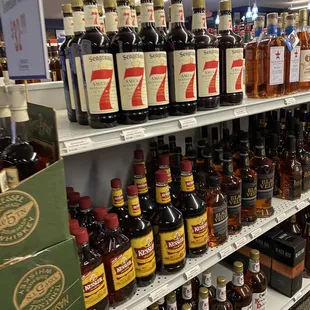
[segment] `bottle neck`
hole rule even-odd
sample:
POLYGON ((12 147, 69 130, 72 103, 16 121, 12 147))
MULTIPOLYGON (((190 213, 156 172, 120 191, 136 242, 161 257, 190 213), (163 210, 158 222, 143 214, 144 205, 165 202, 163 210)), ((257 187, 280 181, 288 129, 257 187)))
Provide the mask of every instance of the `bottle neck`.
POLYGON ((254 34, 256 35, 254 36, 258 38, 261 34, 263 31, 263 27, 256 27, 255 30, 254 34))
POLYGON ((156 28, 162 29, 166 29, 166 19, 164 7, 156 7, 154 8, 155 22, 156 28))
POLYGON ((192 31, 202 30, 206 30, 207 28, 206 18, 205 9, 203 8, 193 8, 192 25, 192 31))
POLYGON ((270 35, 276 35, 277 33, 277 25, 273 24, 269 24, 267 28, 267 34, 270 35))
POLYGON ((212 280, 211 273, 207 272, 205 273, 203 273, 202 276, 202 285, 205 287, 210 288, 212 285, 212 280))
POLYGON ((85 26, 86 30, 90 30, 94 28, 95 28, 99 29, 100 25, 99 17, 98 8, 97 4, 86 4, 85 3, 84 8, 85 26))
POLYGON ((216 293, 216 297, 217 301, 221 302, 225 302, 226 300, 226 287, 225 285, 223 286, 217 286, 216 293))
POLYGON ((233 167, 232 160, 223 160, 223 174, 226 175, 232 176, 233 174, 233 167))
POLYGON ((90 248, 89 242, 85 242, 85 243, 78 245, 78 252, 81 253, 90 252, 91 249, 90 248))
POLYGON ((141 26, 142 28, 148 26, 155 26, 154 11, 153 2, 151 1, 149 2, 142 2, 141 5, 141 26))
POLYGON ((163 205, 171 203, 171 200, 170 191, 169 187, 167 183, 160 183, 156 182, 156 202, 159 204, 163 205))
POLYGON ((260 261, 258 260, 254 260, 250 259, 249 261, 249 265, 248 267, 249 271, 253 273, 257 273, 260 272, 260 261))
POLYGON ((85 31, 85 19, 83 7, 74 7, 73 10, 73 15, 74 29, 74 33, 77 34, 85 31))
POLYGON ((240 155, 239 168, 244 169, 248 169, 249 167, 249 157, 247 153, 240 153, 240 155))
POLYGON ((191 300, 192 298, 192 287, 191 283, 187 283, 182 286, 182 298, 185 300, 191 300))
POLYGON ((148 187, 147 180, 145 175, 135 175, 134 178, 134 182, 137 187, 138 187, 138 191, 139 195, 148 195, 148 187))
POLYGON ((106 33, 117 32, 118 30, 118 16, 116 10, 116 8, 106 8, 105 11, 106 16, 105 19, 105 25, 106 33))
POLYGON ((72 14, 65 13, 63 17, 63 21, 64 25, 65 35, 66 37, 70 37, 74 35, 74 27, 72 14))
POLYGON ((27 110, 25 111, 15 111, 14 115, 13 113, 12 115, 12 119, 13 121, 11 126, 12 128, 12 143, 14 144, 22 142, 28 142, 32 141, 32 136, 29 118, 28 115, 27 110), (24 115, 21 114, 24 113, 24 115))
POLYGON ((184 26, 184 11, 182 1, 174 1, 174 2, 171 6, 171 25, 172 29, 176 27, 184 26))
POLYGON ((131 17, 131 13, 130 6, 128 5, 119 5, 121 6, 117 6, 118 23, 118 27, 119 29, 123 28, 127 29, 131 29, 132 25, 131 17))
POLYGON ((293 25, 289 26, 287 26, 286 29, 286 35, 290 35, 295 29, 295 26, 293 25))
POLYGON ((278 26, 277 29, 277 35, 279 38, 282 34, 282 28, 278 26))
POLYGON ((226 31, 231 31, 232 29, 232 24, 231 11, 221 11, 220 13, 219 32, 226 31))
POLYGON ((134 217, 140 217, 141 215, 141 210, 138 196, 128 196, 128 210, 129 216, 134 217))
POLYGON ((212 156, 207 156, 209 157, 204 156, 204 167, 205 171, 208 171, 213 170, 212 156))
MULTIPOLYGON (((11 120, 10 116, 7 117, 4 117, 5 113, 4 109, 0 109, 0 115, 2 115, 2 118, 0 118, 0 136, 2 137, 11 136, 12 131, 11 124, 11 120)), ((11 113, 8 107, 8 111, 7 111, 9 114, 10 115, 11 113)))
POLYGON ((262 145, 256 145, 255 148, 255 156, 258 157, 265 157, 265 147, 262 145))
POLYGON ((130 6, 130 11, 131 21, 131 25, 133 28, 137 28, 138 26, 137 18, 137 14, 136 11, 135 6, 130 6))
POLYGON ((238 286, 243 286, 244 284, 244 277, 243 273, 235 272, 234 271, 232 281, 233 285, 238 286))
POLYGON ((181 191, 184 192, 194 192, 195 190, 194 180, 192 172, 181 172, 181 191))
POLYGON ((169 152, 171 153, 175 153, 176 143, 175 141, 170 141, 169 144, 169 152))
POLYGON ((172 183, 172 179, 170 166, 164 165, 160 166, 159 165, 159 170, 165 171, 167 173, 168 179, 168 184, 171 184, 172 183))
POLYGON ((112 188, 112 203, 113 207, 123 207, 124 205, 124 201, 123 192, 121 188, 112 188))

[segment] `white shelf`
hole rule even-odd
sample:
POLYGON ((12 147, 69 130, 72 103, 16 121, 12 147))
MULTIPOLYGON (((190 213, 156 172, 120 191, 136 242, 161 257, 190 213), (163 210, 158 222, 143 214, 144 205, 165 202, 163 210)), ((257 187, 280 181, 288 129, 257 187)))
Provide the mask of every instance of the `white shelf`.
POLYGON ((277 98, 261 100, 257 99, 245 99, 243 104, 239 106, 227 107, 222 107, 218 109, 204 112, 198 112, 192 116, 170 117, 161 120, 151 121, 141 125, 119 126, 112 129, 92 129, 87 126, 82 126, 75 123, 70 123, 67 118, 67 114, 66 110, 57 111, 58 132, 60 148, 60 155, 66 156, 114 146, 130 142, 147 139, 161 135, 171 134, 172 133, 189 129, 217 123, 259 113, 290 106, 306 103, 310 101, 310 92, 277 98), (127 136, 126 142, 123 134, 127 136), (133 130, 133 132, 128 132, 128 130, 133 130))
POLYGON ((272 204, 275 210, 275 214, 271 217, 266 219, 258 219, 254 225, 247 227, 243 227, 242 231, 237 235, 229 237, 228 241, 223 245, 213 248, 209 248, 206 254, 196 258, 188 258, 185 268, 181 271, 172 275, 157 275, 153 284, 143 288, 139 288, 134 296, 126 303, 112 309, 123 310, 143 310, 160 298, 166 295, 180 286, 190 279, 196 276, 219 262, 224 258, 262 234, 266 232, 308 205, 310 200, 310 192, 303 194, 301 200, 289 201, 273 198, 272 204))

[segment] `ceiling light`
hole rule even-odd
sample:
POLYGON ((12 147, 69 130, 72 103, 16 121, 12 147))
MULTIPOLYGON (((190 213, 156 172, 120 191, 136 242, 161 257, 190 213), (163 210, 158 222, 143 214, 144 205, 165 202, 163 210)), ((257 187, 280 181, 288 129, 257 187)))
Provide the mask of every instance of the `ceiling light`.
MULTIPOLYGON (((255 1, 253 5, 252 12, 253 14, 257 14, 258 12, 258 8, 256 3, 255 1)), ((309 3, 310 5, 310 2, 309 3)))
POLYGON ((246 14, 247 19, 248 18, 252 18, 252 14, 251 7, 249 6, 247 11, 246 14))
POLYGON ((253 13, 252 18, 252 20, 255 20, 258 16, 258 14, 257 13, 253 13))
POLYGON ((307 5, 301 6, 291 7, 287 8, 290 10, 297 10, 305 8, 308 8, 309 7, 309 3, 307 7, 307 5))
POLYGON ((307 9, 310 10, 310 1, 309 1, 307 9))
POLYGON ((219 23, 219 17, 218 13, 215 20, 215 24, 218 25, 219 23))

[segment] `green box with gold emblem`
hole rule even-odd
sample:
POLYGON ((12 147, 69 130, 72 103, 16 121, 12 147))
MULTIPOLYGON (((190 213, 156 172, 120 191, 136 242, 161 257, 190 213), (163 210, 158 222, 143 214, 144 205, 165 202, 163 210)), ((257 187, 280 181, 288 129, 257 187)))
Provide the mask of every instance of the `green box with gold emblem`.
POLYGON ((55 112, 53 109, 33 104, 28 104, 28 111, 30 118, 33 137, 33 142, 37 147, 39 154, 43 154, 49 159, 50 165, 44 169, 5 192, 0 195, 0 267, 11 260, 25 256, 41 250, 63 241, 69 237, 67 204, 65 190, 65 180, 63 160, 59 156, 55 112))
POLYGON ((82 288, 79 264, 74 238, 69 239, 45 249, 32 256, 25 257, 18 262, 13 262, 13 264, 0 270, 0 288, 1 304, 0 308, 4 310, 42 310, 46 309, 55 310, 67 309, 74 310, 85 310, 85 305, 82 288))

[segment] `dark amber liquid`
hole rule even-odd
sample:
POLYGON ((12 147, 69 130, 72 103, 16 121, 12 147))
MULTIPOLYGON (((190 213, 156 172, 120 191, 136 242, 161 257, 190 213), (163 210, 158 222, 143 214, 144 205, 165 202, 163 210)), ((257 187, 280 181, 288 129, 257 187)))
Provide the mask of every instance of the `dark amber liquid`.
POLYGON ((232 284, 229 291, 228 296, 229 301, 232 303, 233 307, 234 310, 241 310, 244 308, 242 307, 247 307, 251 305, 252 303, 252 294, 251 290, 248 285, 244 284, 243 286, 237 286, 233 284, 232 284))
POLYGON ((254 273, 249 270, 247 270, 247 271, 244 278, 244 282, 249 286, 252 291, 252 293, 260 293, 264 292, 267 288, 268 285, 266 276, 265 276, 263 272, 254 273))
POLYGON ((93 230, 95 226, 95 218, 92 209, 87 209, 89 210, 82 210, 80 211, 80 215, 79 222, 81 227, 83 227, 87 228, 88 233, 91 233, 93 230))
POLYGON ((245 75, 246 73, 245 80, 246 80, 245 85, 245 92, 248 98, 258 98, 258 74, 257 53, 257 42, 255 39, 251 42, 247 43, 246 47, 245 48, 245 75))
MULTIPOLYGON (((310 39, 309 35, 307 31, 299 31, 297 34, 300 41, 301 51, 304 50, 309 50, 310 48, 310 43, 309 39, 310 39)), ((306 82, 299 82, 299 90, 304 91, 309 91, 310 87, 310 80, 308 83, 308 81, 306 82)), ((299 69, 302 70, 302 68, 299 69)))
POLYGON ((118 215, 119 223, 121 228, 123 228, 126 224, 129 217, 128 212, 128 211, 127 207, 123 206, 121 207, 117 207, 113 206, 109 211, 109 213, 114 213, 118 215))

